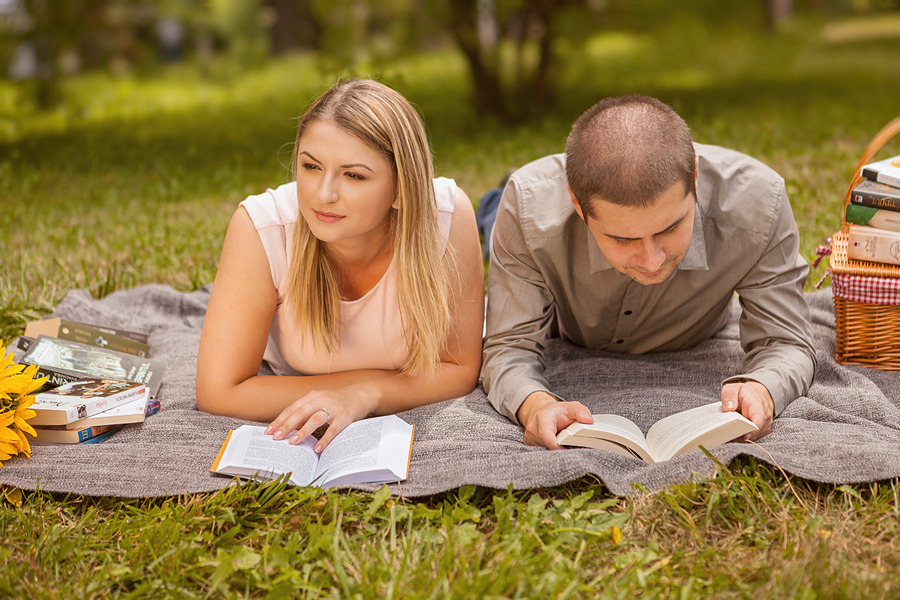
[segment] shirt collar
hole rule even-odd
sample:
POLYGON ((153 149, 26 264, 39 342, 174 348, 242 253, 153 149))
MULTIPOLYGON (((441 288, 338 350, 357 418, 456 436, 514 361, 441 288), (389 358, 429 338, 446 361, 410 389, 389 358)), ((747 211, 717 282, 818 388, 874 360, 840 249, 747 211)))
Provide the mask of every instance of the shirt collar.
MULTIPOLYGON (((702 223, 701 206, 699 202, 695 202, 694 219, 692 237, 688 252, 676 269, 680 270, 708 270, 707 255, 702 223)), ((583 229, 586 236, 587 251, 589 259, 590 271, 593 273, 613 269, 602 253, 586 224, 582 221, 583 229)))

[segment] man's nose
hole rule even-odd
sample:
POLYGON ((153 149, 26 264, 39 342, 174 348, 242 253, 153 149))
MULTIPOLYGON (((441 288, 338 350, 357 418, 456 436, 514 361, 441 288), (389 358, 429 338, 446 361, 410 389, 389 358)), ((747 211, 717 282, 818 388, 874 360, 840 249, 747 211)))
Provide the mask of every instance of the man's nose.
POLYGON ((666 261, 666 253, 660 245, 653 240, 643 240, 641 247, 641 254, 638 261, 640 266, 647 272, 654 272, 660 269, 666 261))

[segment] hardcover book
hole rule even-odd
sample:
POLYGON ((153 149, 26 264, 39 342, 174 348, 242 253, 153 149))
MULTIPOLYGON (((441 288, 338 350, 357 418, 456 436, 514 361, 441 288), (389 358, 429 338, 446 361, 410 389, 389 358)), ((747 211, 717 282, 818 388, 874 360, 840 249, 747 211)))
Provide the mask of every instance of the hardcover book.
POLYGON ((112 350, 47 336, 42 334, 37 337, 29 349, 22 357, 22 362, 39 365, 46 368, 59 369, 69 372, 79 373, 87 377, 115 379, 147 384, 150 389, 151 396, 155 397, 161 384, 165 366, 159 359, 140 357, 112 350))
POLYGON ((758 430, 757 426, 738 412, 722 412, 721 401, 674 414, 660 420, 651 427, 645 437, 638 426, 627 418, 613 414, 593 414, 594 424, 574 423, 557 434, 557 441, 560 445, 577 446, 607 450, 653 463, 665 461, 684 453, 697 449, 702 445, 707 448, 725 443, 750 432, 758 430))
POLYGON ((895 156, 890 158, 868 164, 863 166, 861 172, 862 176, 873 181, 896 187, 900 187, 900 156, 895 156))
POLYGON ((101 347, 143 357, 148 355, 149 347, 146 334, 87 324, 59 318, 51 318, 38 321, 31 321, 26 324, 25 336, 35 338, 41 334, 49 336, 101 347))
POLYGON ((66 425, 75 421, 93 416, 107 410, 146 396, 146 388, 144 384, 118 380, 92 378, 65 384, 55 389, 37 394, 30 408, 37 414, 28 422, 33 426, 58 425, 66 425))
POLYGON ((900 265, 900 232, 894 232, 881 229, 852 224, 849 229, 847 254, 849 258, 853 259, 880 263, 900 265))
POLYGON ((900 211, 900 189, 872 181, 864 180, 851 191, 851 196, 850 201, 851 205, 865 206, 879 209, 883 209, 895 211, 900 211))
POLYGON ((288 481, 291 485, 326 487, 359 483, 381 483, 405 480, 408 475, 414 427, 396 416, 390 415, 362 420, 352 423, 339 433, 319 455, 313 450, 317 441, 312 435, 296 446, 288 442, 289 436, 277 441, 264 433, 265 427, 244 425, 230 432, 211 468, 214 473, 250 479, 273 479, 289 474, 288 481))
POLYGON ((900 232, 900 211, 880 209, 853 204, 848 204, 845 215, 845 220, 849 223, 857 224, 895 232, 900 232))

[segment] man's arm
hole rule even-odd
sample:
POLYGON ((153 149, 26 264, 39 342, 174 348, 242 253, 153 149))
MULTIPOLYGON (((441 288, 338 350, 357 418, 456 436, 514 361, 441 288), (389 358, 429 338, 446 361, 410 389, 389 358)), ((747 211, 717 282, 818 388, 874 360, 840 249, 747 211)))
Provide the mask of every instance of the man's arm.
POLYGON ((799 235, 782 181, 777 193, 768 245, 756 265, 741 282, 737 289, 742 310, 739 324, 741 344, 746 354, 742 362, 742 373, 723 381, 722 397, 724 410, 738 410, 761 428, 754 437, 761 437, 770 431, 772 420, 793 400, 806 393, 813 379, 816 363, 809 309, 803 290, 809 271, 808 265, 799 254, 799 235))
POLYGON ((488 289, 487 330, 483 353, 484 359, 482 370, 483 384, 492 405, 511 420, 526 425, 525 441, 529 444, 556 447, 555 436, 558 431, 577 420, 592 423, 588 409, 576 402, 557 402, 558 398, 550 393, 544 375, 543 355, 555 308, 553 297, 526 243, 519 217, 520 201, 519 190, 514 178, 504 190, 493 229, 488 289))

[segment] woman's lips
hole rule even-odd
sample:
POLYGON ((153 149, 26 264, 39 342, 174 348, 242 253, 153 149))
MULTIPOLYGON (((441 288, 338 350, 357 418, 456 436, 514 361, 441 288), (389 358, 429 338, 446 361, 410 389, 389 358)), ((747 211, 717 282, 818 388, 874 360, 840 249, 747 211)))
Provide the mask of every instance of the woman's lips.
POLYGON ((342 215, 327 212, 319 211, 314 211, 316 216, 319 221, 327 223, 334 223, 344 218, 342 215))

